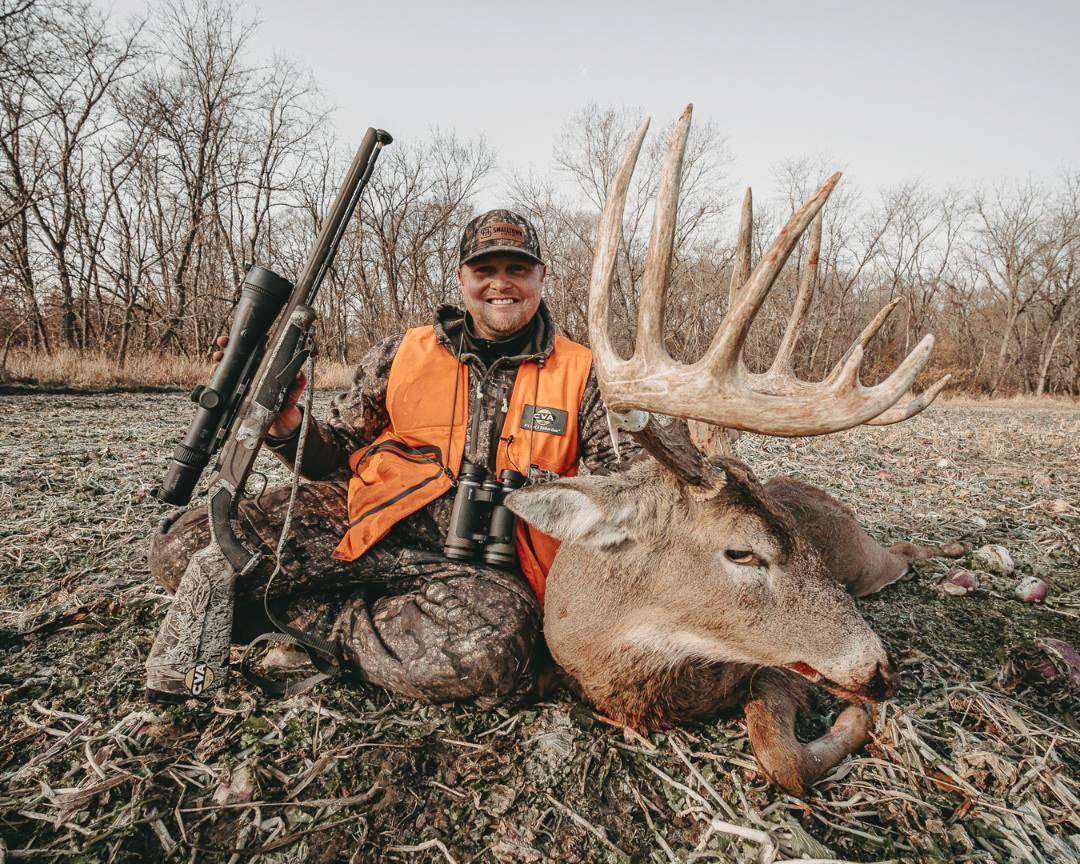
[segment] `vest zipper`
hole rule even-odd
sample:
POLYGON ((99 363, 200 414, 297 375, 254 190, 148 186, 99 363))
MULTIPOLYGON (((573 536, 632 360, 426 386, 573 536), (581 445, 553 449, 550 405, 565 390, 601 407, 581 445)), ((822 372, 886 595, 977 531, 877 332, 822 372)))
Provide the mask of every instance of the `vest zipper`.
POLYGON ((404 460, 416 464, 431 463, 443 466, 442 452, 436 445, 424 445, 415 448, 394 439, 389 439, 383 442, 371 445, 361 456, 357 462, 357 469, 354 470, 354 474, 359 474, 358 468, 371 456, 381 452, 390 452, 404 460))
MULTIPOLYGON (((471 411, 469 440, 473 455, 478 450, 477 438, 480 433, 480 409, 485 389, 493 373, 503 364, 516 361, 515 379, 510 388, 516 387, 516 378, 525 362, 536 362, 540 370, 543 368, 546 358, 538 354, 513 357, 498 357, 484 372, 477 383, 476 402, 471 411)), ((508 402, 509 392, 503 391, 501 395, 501 408, 493 419, 489 444, 488 471, 494 473, 496 467, 497 451, 498 445, 509 408, 508 402)))
POLYGON ((481 408, 487 384, 491 375, 506 358, 499 357, 495 360, 490 367, 486 368, 477 382, 476 395, 475 401, 471 407, 469 440, 471 455, 475 455, 478 448, 477 439, 480 433, 480 422, 481 408))
POLYGON ((499 442, 503 440, 502 434, 509 409, 508 400, 508 394, 505 389, 501 389, 501 404, 496 410, 490 433, 488 467, 490 473, 495 474, 497 465, 498 451, 499 442))

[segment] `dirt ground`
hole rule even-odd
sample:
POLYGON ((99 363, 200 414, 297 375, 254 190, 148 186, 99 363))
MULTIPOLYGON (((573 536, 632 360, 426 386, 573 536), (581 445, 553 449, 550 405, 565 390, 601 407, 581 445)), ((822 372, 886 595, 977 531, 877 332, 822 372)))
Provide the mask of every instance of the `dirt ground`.
MULTIPOLYGON (((0 780, 0 861, 17 861, 544 861, 776 861, 782 859, 1065 862, 1080 858, 1080 736, 1077 690, 1050 674, 1037 639, 1080 643, 1080 409, 1065 407, 942 406, 898 427, 857 429, 817 440, 745 440, 740 451, 763 478, 784 471, 816 483, 856 508, 863 525, 878 538, 1002 544, 1017 564, 1011 576, 980 575, 981 588, 958 598, 935 586, 953 562, 925 561, 911 579, 862 604, 896 660, 903 686, 897 699, 879 707, 873 743, 819 784, 806 802, 780 794, 758 773, 739 717, 627 740, 562 691, 545 703, 509 708, 433 707, 350 686, 326 686, 286 701, 267 700, 238 682, 208 715, 186 705, 164 709, 142 701, 143 664, 167 600, 148 580, 144 540, 167 509, 148 494, 191 413, 183 394, 0 396, 0 780), (1051 585, 1048 603, 1033 607, 1013 598, 1013 586, 1028 574, 1042 576, 1051 585)), ((824 697, 806 732, 823 729, 838 705, 824 697)), ((272 483, 285 475, 267 458, 272 483)))

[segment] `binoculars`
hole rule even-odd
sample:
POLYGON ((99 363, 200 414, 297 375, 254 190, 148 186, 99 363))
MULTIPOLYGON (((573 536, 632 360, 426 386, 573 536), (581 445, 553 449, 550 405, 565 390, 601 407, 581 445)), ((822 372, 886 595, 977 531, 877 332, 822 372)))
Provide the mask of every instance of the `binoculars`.
POLYGON ((525 484, 525 476, 511 469, 502 470, 498 481, 482 467, 463 460, 458 477, 458 486, 452 509, 450 524, 442 552, 446 558, 458 561, 482 560, 485 564, 504 569, 513 569, 517 564, 515 533, 517 517, 502 503, 505 495, 525 484))

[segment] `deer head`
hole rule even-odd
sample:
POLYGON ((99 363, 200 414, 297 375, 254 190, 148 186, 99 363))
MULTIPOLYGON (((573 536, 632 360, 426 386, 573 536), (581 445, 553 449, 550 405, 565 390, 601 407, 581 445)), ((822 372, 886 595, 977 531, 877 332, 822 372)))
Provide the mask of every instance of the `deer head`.
POLYGON ((893 678, 883 646, 786 512, 772 502, 751 471, 739 460, 698 449, 685 421, 769 435, 804 436, 834 432, 864 423, 896 423, 924 409, 947 382, 944 378, 917 398, 904 398, 933 347, 933 336, 926 336, 886 380, 867 388, 858 379, 864 349, 897 303, 883 308, 822 382, 805 382, 793 375, 790 361, 813 291, 821 233, 819 213, 840 177, 835 173, 791 218, 755 267, 751 268, 751 195, 744 202, 728 311, 707 351, 695 364, 673 361, 663 344, 663 309, 672 258, 681 167, 692 112, 689 106, 675 126, 662 171, 643 279, 634 354, 625 360, 613 349, 608 320, 609 298, 627 190, 649 122, 641 124, 608 191, 600 222, 590 284, 589 327, 596 371, 608 410, 635 413, 641 421, 633 434, 653 458, 620 475, 577 477, 514 492, 506 502, 520 517, 564 542, 549 578, 545 604, 545 631, 554 656, 597 702, 605 692, 683 663, 721 662, 788 667, 852 699, 879 699, 891 694, 893 678), (801 235, 813 224, 809 255, 788 325, 773 363, 765 373, 751 373, 742 360, 743 345, 754 318, 801 235))
POLYGON ((508 506, 541 530, 564 541, 545 590, 545 631, 552 654, 596 702, 603 704, 609 691, 635 686, 686 663, 721 662, 761 666, 787 666, 850 699, 880 699, 890 695, 892 675, 883 645, 856 610, 852 597, 826 572, 816 551, 802 537, 788 514, 774 506, 750 470, 736 459, 711 460, 717 477, 705 495, 653 460, 641 460, 626 472, 614 475, 569 478, 511 494, 508 506))

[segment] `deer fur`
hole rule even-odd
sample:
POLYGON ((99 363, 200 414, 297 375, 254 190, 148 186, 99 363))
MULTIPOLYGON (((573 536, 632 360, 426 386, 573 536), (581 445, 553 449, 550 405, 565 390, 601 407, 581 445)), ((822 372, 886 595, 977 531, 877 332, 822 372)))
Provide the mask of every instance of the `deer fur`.
POLYGON ((506 504, 527 522, 563 541, 548 577, 545 598, 545 637, 552 656, 599 712, 619 723, 643 732, 744 707, 751 744, 763 771, 786 791, 801 795, 828 770, 867 741, 869 719, 859 703, 891 697, 896 679, 883 645, 856 608, 853 598, 874 592, 902 576, 912 559, 935 554, 962 554, 962 547, 930 548, 901 544, 886 550, 860 529, 850 508, 813 486, 781 476, 762 486, 744 463, 729 457, 712 458, 719 480, 707 495, 686 485, 655 461, 643 458, 623 474, 569 478, 513 492, 506 504), (805 745, 794 737, 795 716, 806 704, 807 678, 856 703, 843 712, 827 735, 805 745), (755 565, 740 565, 728 559, 728 550, 753 553, 755 565))

